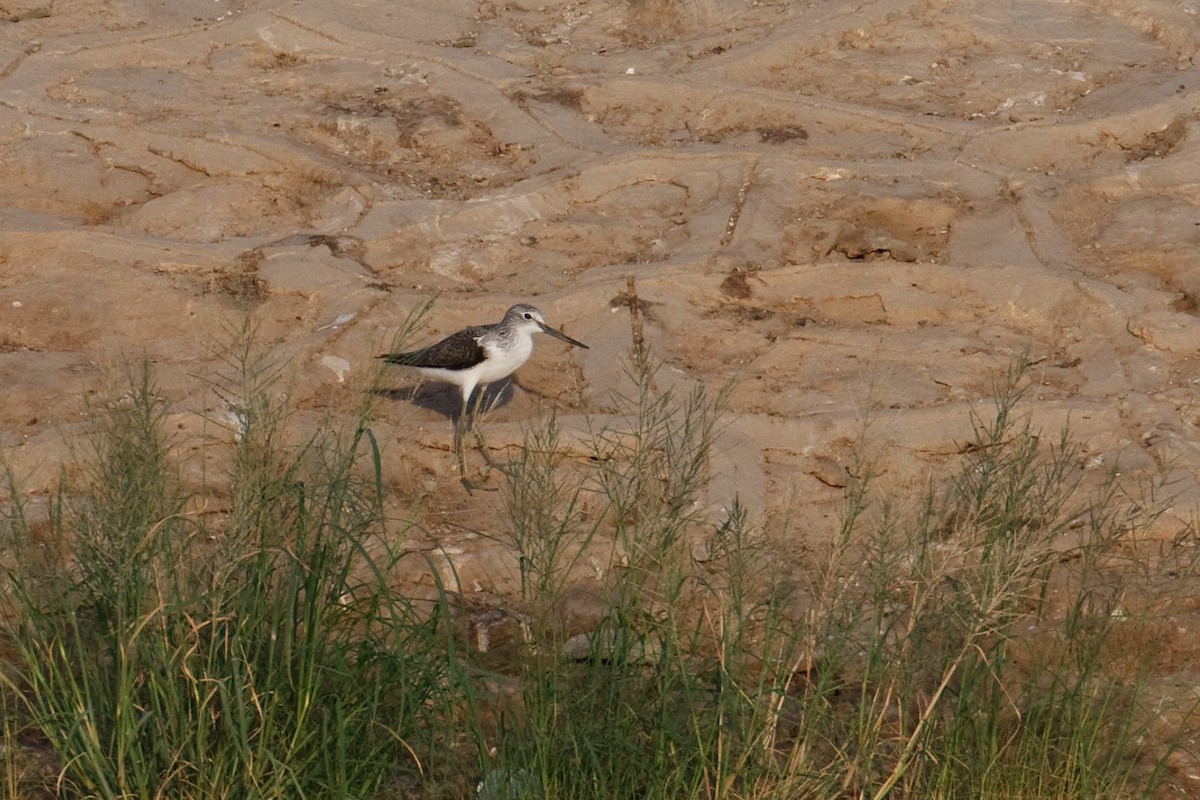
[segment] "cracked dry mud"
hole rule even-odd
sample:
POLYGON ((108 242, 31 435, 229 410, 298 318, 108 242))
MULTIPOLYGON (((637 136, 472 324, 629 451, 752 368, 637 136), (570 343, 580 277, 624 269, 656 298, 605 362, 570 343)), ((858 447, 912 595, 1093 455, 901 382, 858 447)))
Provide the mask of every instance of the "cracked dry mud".
MULTIPOLYGON (((330 0, 0 0, 0 446, 34 503, 48 495, 82 431, 85 399, 102 388, 112 365, 128 357, 154 359, 182 459, 216 436, 222 401, 205 378, 221 372, 223 350, 245 315, 281 364, 300 428, 353 411, 365 376, 409 309, 433 294, 439 298, 420 339, 427 342, 466 324, 496 320, 512 302, 530 301, 592 350, 577 351, 544 338, 487 426, 498 449, 519 441, 523 424, 552 407, 569 430, 610 411, 630 333, 618 300, 633 275, 662 381, 683 388, 737 381, 711 477, 714 505, 736 495, 763 515, 788 514, 792 530, 818 536, 832 526, 866 411, 887 488, 920 487, 955 459, 1005 367, 1024 352, 1036 362, 1025 407, 1037 425, 1055 432, 1069 421, 1090 471, 1118 469, 1131 484, 1165 477, 1174 501, 1148 534, 1166 544, 1187 531, 1200 499, 1198 438, 1200 107, 1200 5, 1191 0, 794 2, 790 0, 422 0, 337 3, 330 0)), ((384 396, 374 411, 396 510, 418 505, 430 532, 463 539, 451 552, 468 587, 503 594, 513 586, 500 546, 460 534, 495 517, 496 496, 462 494, 448 454, 450 427, 436 393, 428 404, 384 396)), ((1163 693, 1195 691, 1196 587, 1182 581, 1159 636, 1163 693)))

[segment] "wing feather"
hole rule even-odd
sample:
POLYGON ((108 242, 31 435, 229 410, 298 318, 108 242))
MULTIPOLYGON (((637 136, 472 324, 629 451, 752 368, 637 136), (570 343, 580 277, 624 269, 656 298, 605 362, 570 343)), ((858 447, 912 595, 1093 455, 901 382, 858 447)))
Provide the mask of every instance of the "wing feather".
POLYGON ((477 365, 486 359, 486 352, 478 340, 487 330, 481 327, 472 327, 457 332, 434 344, 419 350, 401 353, 386 354, 378 357, 392 364, 414 367, 432 368, 452 370, 465 370, 477 365))

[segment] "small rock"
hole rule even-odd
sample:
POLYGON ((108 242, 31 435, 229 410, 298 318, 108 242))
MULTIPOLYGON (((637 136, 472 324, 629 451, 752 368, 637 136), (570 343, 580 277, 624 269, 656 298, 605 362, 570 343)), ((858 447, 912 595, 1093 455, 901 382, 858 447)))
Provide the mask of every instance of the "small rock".
POLYGON ((338 383, 343 383, 345 379, 345 375, 349 372, 351 365, 346 359, 330 355, 326 355, 321 358, 320 363, 324 366, 332 371, 336 375, 338 383))
POLYGON ((519 798, 542 797, 542 791, 528 768, 512 769, 500 767, 489 770, 477 786, 477 799, 482 800, 515 800, 519 798))

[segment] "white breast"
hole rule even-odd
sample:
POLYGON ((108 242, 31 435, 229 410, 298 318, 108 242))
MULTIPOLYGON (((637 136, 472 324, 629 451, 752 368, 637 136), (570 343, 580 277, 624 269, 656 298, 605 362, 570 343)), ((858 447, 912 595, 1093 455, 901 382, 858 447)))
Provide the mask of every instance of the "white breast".
POLYGON ((528 360, 532 352, 533 346, 532 336, 520 336, 506 349, 501 349, 490 343, 485 343, 484 347, 488 356, 485 362, 480 366, 478 383, 485 384, 495 382, 511 374, 528 360))

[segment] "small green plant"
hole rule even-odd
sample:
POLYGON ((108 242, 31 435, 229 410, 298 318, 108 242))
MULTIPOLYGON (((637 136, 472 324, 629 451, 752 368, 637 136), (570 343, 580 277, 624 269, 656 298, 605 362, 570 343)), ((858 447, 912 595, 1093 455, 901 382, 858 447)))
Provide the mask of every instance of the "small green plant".
POLYGON ((559 584, 546 578, 577 562, 581 549, 617 552, 608 575, 606 610, 583 652, 537 635, 519 664, 525 714, 511 716, 482 769, 495 796, 595 798, 620 797, 1043 797, 1064 798, 1149 796, 1156 771, 1135 768, 1148 719, 1138 714, 1138 684, 1105 668, 1105 647, 1115 623, 1111 595, 1103 593, 1100 567, 1139 520, 1135 511, 1123 511, 1111 484, 1092 496, 1079 487, 1078 455, 1067 434, 1050 444, 1017 413, 1027 364, 1018 362, 998 393, 994 418, 979 418, 959 471, 924 494, 911 513, 871 497, 869 464, 855 471, 863 479, 848 490, 846 516, 820 563, 789 563, 770 550, 788 545, 755 529, 736 500, 714 522, 698 512, 708 454, 714 445, 721 401, 698 391, 683 400, 657 389, 644 349, 635 353, 627 425, 593 431, 591 458, 568 467, 554 427, 535 433, 507 476, 514 547, 533 566, 522 600, 529 606, 552 607, 559 584), (584 489, 601 501, 590 525, 577 514, 584 489))
POLYGON ((570 463, 561 441, 561 433, 555 417, 551 415, 526 432, 524 444, 517 456, 504 467, 505 480, 503 487, 506 515, 507 539, 519 556, 522 601, 529 604, 536 600, 554 603, 561 592, 563 582, 593 539, 598 525, 586 521, 581 508, 582 480, 570 463))
POLYGON ((1148 720, 1137 718, 1138 684, 1106 668, 1104 650, 1117 622, 1099 567, 1139 521, 1134 511, 1123 512, 1110 483, 1091 496, 1080 489, 1077 451, 1065 433, 1050 445, 1016 413, 1028 364, 1019 361, 997 394, 995 417, 975 420, 975 438, 967 447, 961 468, 946 483, 929 489, 915 513, 904 515, 885 502, 871 515, 866 483, 851 488, 846 518, 821 567, 804 625, 807 690, 799 694, 799 734, 815 796, 846 791, 865 797, 1120 797, 1150 794, 1152 786, 1139 786, 1133 758, 1148 720))
POLYGON ((331 434, 287 451, 278 444, 280 413, 254 378, 263 372, 243 363, 240 422, 234 437, 228 510, 200 514, 200 501, 184 492, 162 433, 163 408, 147 365, 134 375, 125 395, 96 410, 95 454, 83 480, 64 480, 53 517, 50 547, 61 559, 46 569, 27 548, 34 535, 19 513, 13 516, 14 566, 6 571, 12 605, 4 620, 16 663, 5 669, 6 682, 24 698, 29 715, 59 758, 58 786, 66 796, 208 798, 370 797, 397 774, 422 770, 420 751, 437 735, 436 709, 445 707, 451 666, 438 642, 439 617, 418 615, 386 582, 391 555, 371 555, 365 541, 385 538, 397 546, 405 531, 389 531, 382 510, 378 449, 361 418, 341 442, 331 434))

